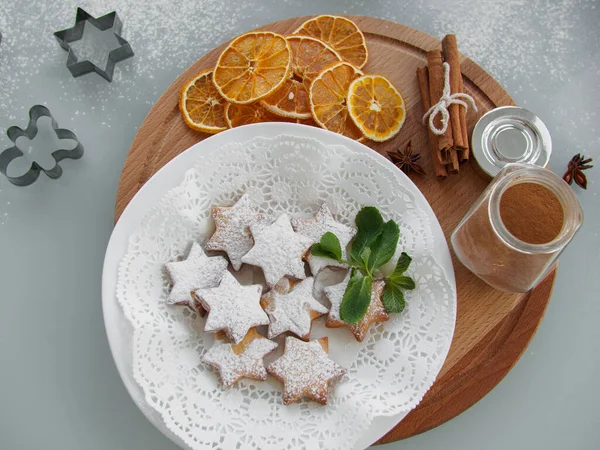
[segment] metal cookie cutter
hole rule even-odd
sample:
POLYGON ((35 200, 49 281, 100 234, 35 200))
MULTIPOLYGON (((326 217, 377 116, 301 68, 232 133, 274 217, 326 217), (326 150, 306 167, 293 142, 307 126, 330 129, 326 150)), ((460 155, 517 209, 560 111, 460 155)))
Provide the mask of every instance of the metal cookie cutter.
POLYGON ((128 42, 120 36, 122 28, 122 24, 115 11, 98 18, 93 17, 81 8, 77 8, 77 13, 74 27, 60 31, 55 32, 54 35, 62 48, 68 52, 67 67, 75 78, 92 72, 95 72, 111 83, 113 74, 116 63, 134 56, 134 54, 128 42), (80 60, 71 47, 71 43, 82 39, 86 22, 90 24, 99 30, 104 31, 112 29, 113 33, 120 45, 109 52, 106 67, 103 69, 97 66, 88 60, 80 60))
POLYGON ((58 124, 46 107, 41 105, 35 105, 29 110, 30 122, 25 130, 15 126, 8 128, 7 135, 14 145, 0 153, 0 171, 12 184, 20 186, 26 186, 31 184, 37 180, 41 170, 52 179, 58 179, 62 174, 62 169, 58 163, 64 159, 78 159, 82 157, 83 153, 83 146, 72 131, 65 129, 59 128, 58 124), (23 152, 18 149, 16 142, 19 137, 27 137, 30 141, 37 135, 38 131, 37 121, 44 116, 49 117, 56 136, 60 139, 70 139, 76 141, 76 147, 70 150, 66 149, 59 149, 52 152, 51 155, 54 159, 56 163, 51 169, 45 169, 39 165, 36 161, 33 161, 28 171, 23 175, 16 177, 7 176, 7 169, 10 163, 15 159, 24 156, 23 152))

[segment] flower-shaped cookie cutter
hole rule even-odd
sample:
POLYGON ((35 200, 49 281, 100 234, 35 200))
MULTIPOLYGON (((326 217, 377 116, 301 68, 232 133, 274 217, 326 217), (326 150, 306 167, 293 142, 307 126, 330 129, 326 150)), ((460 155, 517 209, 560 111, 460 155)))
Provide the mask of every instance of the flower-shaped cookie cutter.
POLYGON ((95 72, 111 83, 114 71, 116 63, 123 60, 134 56, 133 50, 128 42, 120 36, 122 29, 122 23, 115 11, 100 17, 95 18, 82 9, 78 7, 76 17, 75 25, 71 28, 55 32, 54 35, 62 48, 68 52, 67 63, 67 67, 74 77, 78 77, 93 72, 95 72), (82 40, 86 23, 90 24, 101 31, 111 30, 120 45, 120 46, 110 51, 108 57, 105 68, 101 68, 88 60, 80 60, 71 47, 71 43, 82 40))
POLYGON ((73 132, 67 129, 59 128, 58 124, 47 108, 41 105, 35 105, 29 111, 29 124, 25 130, 15 126, 8 128, 7 135, 14 145, 0 153, 0 172, 13 184, 19 186, 26 186, 31 184, 36 181, 42 170, 50 179, 58 179, 62 174, 62 169, 58 163, 64 159, 78 159, 82 157, 84 149, 81 143, 73 132), (58 149, 52 152, 51 155, 55 161, 55 165, 51 169, 46 169, 40 166, 36 161, 32 161, 29 169, 25 174, 15 177, 7 175, 7 169, 10 163, 15 159, 25 155, 17 146, 16 140, 21 137, 26 137, 32 141, 39 131, 37 123, 40 118, 44 116, 50 118, 52 127, 58 139, 68 139, 76 141, 76 146, 72 149, 58 149))

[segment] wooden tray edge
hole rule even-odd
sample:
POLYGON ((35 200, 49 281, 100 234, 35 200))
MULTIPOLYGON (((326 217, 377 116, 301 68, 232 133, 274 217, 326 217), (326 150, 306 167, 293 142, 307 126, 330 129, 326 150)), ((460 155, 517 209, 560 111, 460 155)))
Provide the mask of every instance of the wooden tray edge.
POLYGON ((509 316, 492 330, 449 371, 441 378, 436 381, 417 408, 409 413, 407 417, 375 444, 386 444, 410 437, 430 430, 454 418, 471 407, 491 391, 511 370, 523 354, 538 328, 546 310, 556 276, 555 268, 518 304, 509 316), (463 395, 466 390, 470 391, 470 395, 463 395), (473 395, 472 391, 477 391, 477 395, 473 395), (496 351, 488 352, 493 347, 496 351), (444 385, 443 389, 437 388, 444 385))

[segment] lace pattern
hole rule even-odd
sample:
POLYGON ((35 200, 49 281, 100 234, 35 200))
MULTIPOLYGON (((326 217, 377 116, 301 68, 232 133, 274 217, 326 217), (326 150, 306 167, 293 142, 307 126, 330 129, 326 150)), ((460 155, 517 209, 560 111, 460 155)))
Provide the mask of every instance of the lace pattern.
POLYGON ((400 172, 369 154, 337 145, 327 146, 314 139, 281 134, 274 138, 256 138, 244 143, 232 143, 202 154, 193 168, 187 171, 181 184, 166 194, 148 214, 139 228, 130 238, 127 251, 118 269, 117 298, 133 328, 133 372, 149 404, 161 414, 168 428, 193 449, 231 448, 276 450, 305 448, 339 449, 351 447, 377 416, 398 414, 413 409, 433 383, 450 347, 456 313, 456 294, 451 282, 432 256, 433 238, 427 213, 420 209, 400 172), (410 271, 417 284, 417 290, 406 293, 407 306, 403 314, 393 314, 390 321, 373 327, 362 343, 357 343, 347 329, 326 329, 321 321, 313 326, 312 337, 329 336, 330 357, 349 371, 332 390, 326 408, 308 401, 284 407, 279 383, 272 379, 265 382, 242 380, 226 391, 210 368, 199 361, 212 342, 212 336, 202 331, 204 322, 187 308, 170 306, 165 303, 169 290, 164 264, 186 254, 192 241, 205 242, 211 235, 210 207, 214 205, 229 206, 244 193, 248 193, 260 206, 261 212, 272 218, 284 212, 297 217, 311 217, 324 201, 338 220, 351 224, 358 210, 365 205, 377 205, 386 219, 390 218, 400 223, 401 235, 396 257, 404 250, 414 258, 410 271))

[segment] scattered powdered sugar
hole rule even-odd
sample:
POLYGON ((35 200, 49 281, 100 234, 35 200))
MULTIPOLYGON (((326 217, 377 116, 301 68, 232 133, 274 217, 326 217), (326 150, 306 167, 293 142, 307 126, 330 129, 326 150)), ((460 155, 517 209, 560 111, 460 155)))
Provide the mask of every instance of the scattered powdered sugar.
POLYGON ((264 365, 263 358, 277 348, 278 344, 265 338, 256 336, 246 347, 242 353, 237 354, 233 348, 233 344, 216 339, 212 347, 203 356, 202 361, 218 369, 224 387, 229 387, 241 378, 246 377, 263 381, 267 379, 267 373, 264 365))
POLYGON ((208 311, 208 315, 205 326, 205 331, 210 332, 223 330, 236 345, 241 342, 250 328, 261 325, 269 325, 268 317, 260 305, 260 298, 262 290, 262 285, 254 285, 244 286, 239 283, 231 273, 227 271, 218 287, 210 289, 201 289, 195 291, 203 307, 208 311))
POLYGON ((301 15, 325 13, 371 15, 411 26, 439 38, 446 33, 457 33, 460 50, 479 64, 504 86, 519 104, 538 112, 549 111, 541 118, 548 124, 553 137, 560 135, 559 147, 582 151, 600 148, 600 134, 595 132, 597 96, 588 106, 580 83, 600 77, 600 34, 597 25, 598 9, 596 0, 511 0, 496 2, 460 1, 428 1, 409 4, 385 0, 376 3, 355 0, 326 12, 321 5, 307 6, 303 0, 241 0, 234 2, 215 0, 198 0, 189 2, 126 0, 37 0, 33 5, 14 0, 3 0, 0 10, 0 31, 4 35, 0 47, 0 135, 11 125, 26 125, 28 108, 35 104, 45 104, 56 114, 60 124, 77 132, 89 126, 100 131, 122 132, 125 139, 121 151, 126 151, 135 131, 156 99, 183 70, 214 47, 238 34, 269 22, 301 15), (73 26, 78 5, 97 18, 115 9, 123 23, 122 35, 132 46, 136 56, 117 64, 112 84, 93 73, 74 79, 65 66, 67 54, 54 39, 53 32, 73 26), (575 96, 570 95, 567 102, 557 101, 556 96, 567 86, 573 86, 575 96))
POLYGON ((340 316, 340 308, 350 277, 350 270, 344 280, 338 284, 326 287, 323 289, 325 296, 330 300, 331 306, 327 320, 327 326, 332 327, 337 327, 344 326, 350 328, 357 341, 362 342, 371 325, 389 320, 389 316, 381 300, 382 293, 385 286, 385 282, 381 280, 374 281, 371 293, 371 300, 367 311, 361 320, 355 324, 349 324, 343 321, 340 316))
POLYGON ((284 213, 272 224, 268 226, 251 224, 250 228, 255 244, 249 252, 242 257, 242 262, 262 267, 268 287, 272 287, 285 276, 303 280, 306 276, 302 258, 312 244, 312 240, 295 232, 292 228, 289 216, 284 213))
MULTIPOLYGON (((295 231, 311 239, 313 243, 319 242, 324 233, 331 232, 336 235, 340 243, 342 251, 342 259, 347 259, 347 246, 354 235, 356 230, 349 226, 339 222, 334 219, 331 212, 326 204, 322 204, 320 208, 313 219, 308 219, 296 218, 292 219, 292 224, 295 231)), ((346 267, 343 263, 326 258, 309 254, 307 259, 313 275, 317 275, 325 266, 346 267)))
POLYGON ((256 211, 256 207, 248 195, 244 194, 232 207, 213 207, 212 214, 216 228, 215 232, 205 246, 206 250, 220 250, 226 252, 235 270, 239 270, 242 264, 242 258, 252 247, 254 242, 249 229, 250 224, 262 219, 263 216, 256 211))
POLYGON ((283 333, 288 331, 295 334, 302 339, 308 339, 310 333, 312 320, 317 317, 327 313, 328 309, 316 300, 313 296, 314 277, 310 277, 305 279, 289 291, 289 281, 284 278, 273 289, 263 296, 263 301, 267 303, 265 310, 269 316, 271 321, 268 330, 268 337, 273 338, 283 333))
MULTIPOLYGON (((579 57, 580 52, 591 55, 597 54, 599 47, 597 21, 598 15, 597 2, 593 0, 529 0, 475 1, 453 0, 420 2, 413 7, 399 4, 392 0, 382 0, 379 11, 372 11, 374 16, 404 24, 421 30, 439 38, 450 32, 457 35, 459 50, 479 64, 501 83, 519 80, 547 85, 569 81, 569 74, 584 69, 589 59, 579 57)), ((345 12, 352 14, 368 4, 364 2, 354 2, 345 12)), ((529 87, 518 82, 519 91, 529 87)))
MULTIPOLYGON (((330 382, 344 375, 346 370, 329 358, 327 353, 320 343, 321 339, 308 342, 305 342, 294 337, 288 336, 285 342, 284 354, 268 366, 267 370, 270 374, 284 382, 284 389, 283 400, 284 404, 290 404, 306 396, 323 404, 327 404, 328 387, 330 382)), ((328 338, 322 338, 326 343, 328 338)))
POLYGON ((104 128, 133 126, 131 121, 124 120, 124 110, 137 112, 137 120, 133 121, 134 126, 140 124, 148 108, 178 75, 191 64, 213 48, 249 27, 254 28, 259 23, 246 21, 251 15, 259 14, 263 7, 252 5, 252 1, 244 0, 228 5, 220 0, 200 0, 185 2, 170 0, 159 2, 136 0, 41 0, 28 4, 15 0, 3 0, 0 10, 0 30, 3 36, 0 46, 0 78, 2 85, 0 92, 0 134, 10 126, 26 121, 28 108, 37 103, 44 104, 52 108, 59 105, 74 115, 87 116, 95 126, 104 128), (53 35, 55 31, 70 28, 74 25, 77 7, 81 7, 93 16, 98 17, 115 10, 123 23, 122 37, 130 43, 135 54, 133 58, 117 63, 112 83, 107 82, 94 73, 74 79, 66 67, 67 52, 60 48, 53 35), (137 104, 139 108, 132 108, 132 104, 137 104))
POLYGON ((186 304, 193 308, 193 300, 191 293, 198 289, 217 287, 227 269, 228 263, 224 257, 220 256, 208 257, 198 243, 194 242, 186 259, 182 261, 172 262, 166 264, 166 269, 173 284, 171 291, 167 299, 167 304, 186 304))

